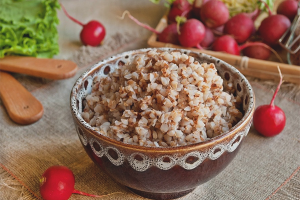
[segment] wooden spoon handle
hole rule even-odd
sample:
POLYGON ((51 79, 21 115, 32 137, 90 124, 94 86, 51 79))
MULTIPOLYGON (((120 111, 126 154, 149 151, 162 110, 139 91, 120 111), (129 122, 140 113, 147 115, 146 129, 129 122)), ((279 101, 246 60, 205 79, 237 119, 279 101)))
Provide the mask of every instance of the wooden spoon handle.
POLYGON ((12 56, 7 56, 0 60, 0 70, 30 75, 54 80, 63 79, 69 78, 75 75, 77 70, 77 66, 74 62, 67 60, 50 59, 30 57, 12 56))
POLYGON ((14 77, 7 73, 0 71, 0 96, 7 111, 9 115, 12 120, 19 124, 25 125, 33 123, 39 120, 42 116, 44 111, 41 103, 14 78, 14 77))

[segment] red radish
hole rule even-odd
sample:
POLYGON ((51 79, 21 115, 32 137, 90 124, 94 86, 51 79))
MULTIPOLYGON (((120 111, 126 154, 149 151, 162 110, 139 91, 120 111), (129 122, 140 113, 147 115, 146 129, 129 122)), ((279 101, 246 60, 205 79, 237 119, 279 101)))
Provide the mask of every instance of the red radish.
POLYGON ((210 0, 195 0, 192 7, 192 11, 191 11, 194 18, 201 20, 201 16, 200 12, 201 14, 201 9, 202 5, 206 3, 206 2, 210 0))
POLYGON ((267 4, 263 1, 260 0, 261 2, 265 4, 269 11, 269 16, 262 21, 259 27, 258 31, 264 42, 270 45, 276 45, 281 37, 287 30, 291 25, 291 23, 289 19, 286 16, 278 14, 276 15, 272 15, 272 13, 270 9, 267 4))
POLYGON ((76 23, 82 26, 83 27, 80 34, 80 38, 82 42, 84 45, 97 46, 101 44, 106 34, 106 32, 105 28, 100 22, 93 20, 85 24, 82 23, 69 15, 63 5, 61 3, 61 6, 66 16, 76 23))
POLYGON ((282 60, 276 51, 267 45, 261 42, 248 42, 240 46, 239 46, 233 37, 229 35, 225 35, 216 39, 212 46, 212 50, 217 51, 224 52, 235 55, 240 55, 240 52, 245 49, 251 47, 253 47, 256 52, 258 47, 262 47, 267 49, 273 52, 279 60, 280 62, 284 62, 282 60))
POLYGON ((268 60, 271 55, 271 51, 269 49, 262 46, 248 46, 250 47, 246 47, 243 51, 243 54, 248 57, 258 59, 264 60, 268 60))
POLYGON ((279 61, 283 63, 283 61, 279 55, 276 51, 266 44, 261 42, 247 42, 242 45, 239 46, 239 50, 241 51, 245 50, 247 51, 246 52, 245 56, 252 57, 253 54, 253 57, 259 59, 264 59, 262 60, 268 59, 268 54, 270 54, 272 52, 277 57, 279 61), (251 50, 246 50, 246 49, 250 47, 253 47, 249 49, 251 50), (262 49, 263 47, 265 50, 262 49), (269 52, 267 51, 266 50, 269 50, 269 52), (248 51, 250 52, 247 52, 248 51), (247 54, 248 53, 250 54, 247 54))
POLYGON ((286 16, 282 15, 271 15, 263 20, 260 25, 258 31, 264 42, 268 43, 266 44, 274 45, 278 43, 278 41, 281 37, 287 30, 291 25, 291 23, 289 19, 286 16))
POLYGON ((280 81, 274 94, 271 101, 270 105, 262 105, 256 108, 253 118, 253 123, 254 127, 258 132, 264 136, 269 137, 277 135, 284 129, 286 122, 286 117, 284 111, 280 108, 278 106, 274 105, 274 101, 282 83, 282 76, 279 67, 278 68, 280 76, 280 81))
POLYGON ((49 168, 43 173, 41 180, 40 178, 40 182, 41 184, 40 187, 40 191, 41 195, 44 200, 65 200, 69 199, 72 194, 72 193, 77 194, 93 197, 103 197, 108 195, 101 195, 101 196, 85 193, 74 189, 75 181, 74 175, 72 171, 68 168, 64 166, 53 166, 49 168))
POLYGON ((292 20, 293 22, 293 20, 297 14, 298 8, 298 2, 295 0, 285 0, 281 2, 278 6, 277 10, 277 14, 281 14, 289 18, 291 22, 292 20))
POLYGON ((158 35, 158 40, 161 42, 175 44, 179 44, 178 36, 177 25, 175 24, 171 24, 164 28, 165 29, 161 32, 160 32, 149 26, 140 22, 127 11, 124 11, 123 15, 122 15, 121 19, 124 19, 125 15, 127 14, 130 19, 140 26, 158 35))
POLYGON ((178 16, 185 17, 189 18, 189 14, 188 16, 189 10, 185 11, 183 11, 178 8, 175 7, 171 9, 170 10, 167 16, 168 18, 168 22, 171 23, 175 23, 176 21, 176 17, 178 16))
POLYGON ((210 0, 203 4, 203 5, 201 9, 201 19, 206 26, 210 28, 215 28, 220 26, 226 23, 229 18, 229 11, 227 7, 222 1, 216 0, 210 0))
POLYGON ((176 22, 176 17, 178 16, 185 17, 189 18, 191 9, 191 7, 190 3, 186 0, 177 0, 173 2, 170 10, 168 14, 168 21, 172 23, 176 22))
POLYGON ((251 36, 255 34, 256 30, 254 23, 254 22, 259 15, 261 11, 262 10, 256 9, 253 12, 249 13, 240 13, 234 16, 227 21, 224 26, 224 31, 222 31, 226 34, 232 35, 237 42, 239 43, 243 43, 247 41, 251 36))
POLYGON ((188 0, 176 0, 172 3, 172 7, 177 7, 183 10, 186 9, 191 6, 188 0))
POLYGON ((161 42, 175 44, 179 44, 178 35, 177 26, 178 25, 174 23, 172 24, 171 24, 164 28, 164 30, 160 33, 158 35, 158 40, 161 42))
POLYGON ((239 43, 243 43, 247 41, 252 34, 254 28, 255 31, 254 21, 245 13, 241 13, 234 16, 227 21, 224 27, 224 33, 227 34, 232 35, 237 42, 239 43))
POLYGON ((205 27, 205 34, 204 38, 200 44, 201 46, 206 48, 211 46, 215 40, 215 37, 213 31, 209 28, 205 27))
POLYGON ((204 39, 205 35, 205 27, 199 20, 195 19, 188 19, 180 28, 180 32, 178 36, 179 41, 182 46, 185 47, 197 47, 201 49, 200 42, 204 39))
POLYGON ((224 52, 235 55, 240 55, 240 52, 239 47, 237 43, 233 37, 228 35, 224 35, 216 39, 214 43, 213 42, 212 50, 217 51, 224 52))

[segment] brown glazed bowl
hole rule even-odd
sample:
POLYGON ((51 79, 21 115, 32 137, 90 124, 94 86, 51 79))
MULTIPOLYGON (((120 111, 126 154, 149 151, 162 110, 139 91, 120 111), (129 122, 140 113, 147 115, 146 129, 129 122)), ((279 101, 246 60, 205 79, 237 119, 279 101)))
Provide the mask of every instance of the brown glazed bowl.
POLYGON ((82 106, 82 100, 90 93, 94 75, 100 75, 105 76, 119 66, 129 61, 130 57, 136 54, 147 52, 151 48, 125 52, 97 63, 79 77, 74 86, 71 92, 71 107, 76 129, 83 147, 92 160, 104 171, 108 174, 116 181, 126 186, 138 195, 149 198, 156 199, 172 199, 181 197, 191 192, 198 186, 214 177, 224 169, 233 159, 236 155, 244 138, 245 138, 249 131, 255 106, 254 93, 247 79, 235 68, 225 62, 211 56, 204 54, 181 49, 162 48, 161 50, 174 51, 180 51, 183 53, 194 56, 200 63, 206 62, 215 64, 219 74, 224 80, 224 84, 232 83, 237 92, 234 93, 242 98, 242 110, 244 114, 243 118, 233 127, 228 131, 210 140, 196 144, 176 147, 148 147, 126 144, 107 137, 102 135, 81 118, 82 106))

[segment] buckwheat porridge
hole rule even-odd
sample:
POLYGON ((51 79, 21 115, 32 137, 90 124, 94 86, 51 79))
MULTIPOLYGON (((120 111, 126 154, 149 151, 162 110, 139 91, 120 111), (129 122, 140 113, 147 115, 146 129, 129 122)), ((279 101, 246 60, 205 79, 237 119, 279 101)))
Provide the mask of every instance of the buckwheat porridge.
POLYGON ((201 64, 192 57, 180 52, 171 52, 152 50, 142 54, 138 54, 128 63, 112 72, 103 78, 96 76, 93 81, 92 92, 86 98, 83 104, 84 109, 82 113, 83 119, 102 134, 106 136, 125 143, 137 145, 159 147, 178 146, 201 142, 221 134, 227 131, 241 119, 243 115, 238 108, 241 106, 241 98, 233 96, 233 88, 229 89, 230 93, 223 91, 223 79, 218 75, 214 64, 205 63, 201 64))

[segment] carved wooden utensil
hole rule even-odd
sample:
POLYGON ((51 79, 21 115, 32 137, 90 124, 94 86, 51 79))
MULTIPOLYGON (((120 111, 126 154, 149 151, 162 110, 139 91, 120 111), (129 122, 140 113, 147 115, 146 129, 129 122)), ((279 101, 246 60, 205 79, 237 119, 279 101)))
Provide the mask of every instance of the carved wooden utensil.
MULTIPOLYGON (((33 123, 37 121, 42 117, 43 113, 43 107, 41 103, 17 81, 14 77, 7 73, 0 71, 0 97, 4 104, 11 119, 17 123, 22 124, 29 124, 33 123)), ((33 76, 56 80, 69 78, 75 75, 77 70, 77 65, 73 62, 68 60, 48 59, 29 57, 7 56, 0 60, 0 70, 12 72, 25 74, 33 76)))
POLYGON ((50 59, 30 57, 12 56, 7 56, 0 60, 0 70, 5 71, 30 75, 33 76, 56 80, 69 78, 75 75, 77 70, 77 66, 74 62, 67 60, 50 59))
POLYGON ((37 121, 42 117, 44 110, 42 104, 25 88, 12 76, 5 72, 0 72, 0 96, 7 111, 9 115, 12 120, 19 124, 25 125, 33 123, 37 121))

